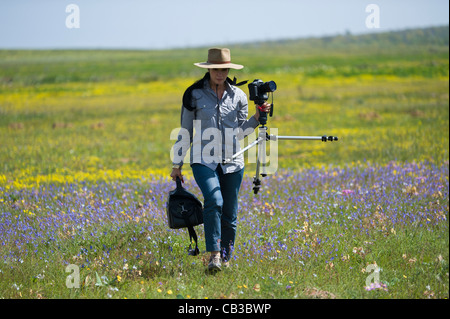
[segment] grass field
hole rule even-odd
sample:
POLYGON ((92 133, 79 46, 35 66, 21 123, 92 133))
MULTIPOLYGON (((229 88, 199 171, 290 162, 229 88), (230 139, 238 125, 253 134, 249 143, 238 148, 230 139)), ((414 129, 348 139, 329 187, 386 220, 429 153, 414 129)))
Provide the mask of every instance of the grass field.
MULTIPOLYGON (((0 51, 0 298, 7 298, 330 298, 448 298, 449 235, 448 231, 449 145, 448 27, 361 36, 346 36, 230 46, 234 61, 247 67, 230 75, 242 80, 264 79, 277 82, 274 115, 268 122, 269 128, 277 128, 280 135, 332 135, 340 137, 338 142, 279 141, 278 172, 263 179, 263 188, 256 196, 251 192, 254 164, 248 163, 240 199, 238 237, 231 267, 214 276, 205 274, 206 253, 196 257, 186 256, 187 231, 168 229, 165 216, 165 200, 174 183, 169 180, 170 166, 171 131, 178 126, 182 94, 203 72, 192 64, 204 60, 207 48, 161 51, 0 51), (80 288, 67 288, 71 266, 79 270, 80 288), (366 287, 366 280, 375 274, 371 265, 377 265, 379 279, 378 286, 366 287)), ((185 169, 187 188, 201 197, 189 169, 185 169)), ((202 227, 197 227, 200 237, 200 250, 205 250, 202 227)))

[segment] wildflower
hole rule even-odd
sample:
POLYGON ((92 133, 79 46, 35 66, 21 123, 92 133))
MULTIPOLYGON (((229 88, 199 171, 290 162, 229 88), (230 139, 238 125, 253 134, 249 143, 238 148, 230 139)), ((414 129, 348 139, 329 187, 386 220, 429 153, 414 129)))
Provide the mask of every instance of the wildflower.
POLYGON ((13 283, 12 288, 16 288, 14 289, 19 290, 22 286, 23 285, 18 285, 15 283, 13 283))
POLYGON ((35 276, 35 278, 40 279, 44 279, 45 275, 43 274, 39 274, 35 276))
POLYGON ((122 277, 118 275, 117 276, 117 280, 119 283, 122 279, 122 277))
POLYGON ((434 292, 429 290, 425 290, 427 291, 424 291, 423 295, 429 299, 434 298, 435 296, 434 292))
POLYGON ((366 291, 370 291, 378 289, 379 290, 388 291, 387 286, 386 284, 380 283, 372 283, 368 286, 366 286, 364 287, 366 291))
POLYGON ((173 293, 172 290, 168 290, 167 293, 167 294, 171 295, 173 293))
POLYGON ((353 247, 353 248, 352 252, 363 257, 365 256, 365 252, 363 248, 364 247, 353 247))

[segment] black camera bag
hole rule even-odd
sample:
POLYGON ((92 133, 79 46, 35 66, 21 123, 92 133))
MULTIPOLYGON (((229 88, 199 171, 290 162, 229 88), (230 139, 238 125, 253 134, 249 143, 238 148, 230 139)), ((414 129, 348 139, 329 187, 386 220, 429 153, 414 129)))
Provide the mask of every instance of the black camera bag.
POLYGON ((191 244, 193 238, 196 244, 195 249, 192 249, 190 243, 188 253, 195 256, 199 254, 197 235, 193 227, 203 223, 203 206, 196 196, 188 191, 183 187, 179 178, 176 178, 176 189, 170 191, 166 205, 168 224, 169 228, 173 229, 188 228, 191 244))

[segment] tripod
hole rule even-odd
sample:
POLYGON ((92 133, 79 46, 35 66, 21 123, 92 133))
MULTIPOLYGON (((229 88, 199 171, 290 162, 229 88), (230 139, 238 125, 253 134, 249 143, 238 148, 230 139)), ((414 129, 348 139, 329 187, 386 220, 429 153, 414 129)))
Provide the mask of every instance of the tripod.
POLYGON ((323 142, 332 141, 336 141, 339 139, 334 136, 287 136, 269 135, 267 132, 267 128, 265 125, 267 118, 265 115, 260 123, 258 138, 252 143, 233 155, 229 158, 224 159, 223 164, 230 163, 234 159, 253 147, 258 145, 258 149, 256 167, 256 174, 253 180, 254 187, 253 188, 254 194, 257 194, 261 186, 261 181, 259 177, 260 175, 263 177, 267 176, 267 172, 266 147, 266 141, 291 140, 318 140, 323 142))

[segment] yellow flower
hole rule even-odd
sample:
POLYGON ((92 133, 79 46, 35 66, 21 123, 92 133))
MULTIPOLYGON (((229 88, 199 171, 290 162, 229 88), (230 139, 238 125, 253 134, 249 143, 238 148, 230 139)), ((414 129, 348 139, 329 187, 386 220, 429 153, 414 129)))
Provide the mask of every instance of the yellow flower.
POLYGON ((120 282, 122 278, 121 276, 117 275, 117 279, 119 283, 120 282))
POLYGON ((162 290, 158 288, 157 291, 159 293, 163 292, 162 291, 162 290))
POLYGON ((171 295, 173 293, 172 290, 168 290, 167 293, 167 294, 171 295))

